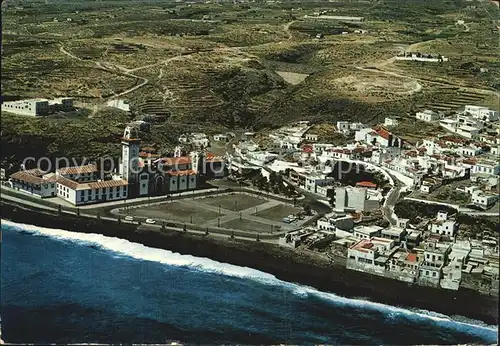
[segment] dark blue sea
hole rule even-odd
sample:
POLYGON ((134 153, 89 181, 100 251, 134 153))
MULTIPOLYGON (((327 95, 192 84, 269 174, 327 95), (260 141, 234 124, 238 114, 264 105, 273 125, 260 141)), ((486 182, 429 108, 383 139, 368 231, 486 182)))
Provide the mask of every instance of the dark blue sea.
POLYGON ((255 270, 146 247, 123 240, 95 234, 85 234, 3 222, 2 277, 1 284, 3 339, 13 343, 69 343, 94 342, 161 343, 170 342, 216 344, 226 343, 259 344, 446 344, 468 343, 497 344, 497 327, 483 325, 479 322, 447 317, 436 313, 393 307, 361 300, 348 299, 300 285, 280 281, 271 275, 255 270))

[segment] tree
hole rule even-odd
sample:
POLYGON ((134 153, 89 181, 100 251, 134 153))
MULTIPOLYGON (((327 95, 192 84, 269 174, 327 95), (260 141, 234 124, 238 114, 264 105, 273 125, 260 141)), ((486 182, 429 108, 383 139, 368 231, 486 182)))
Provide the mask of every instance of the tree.
POLYGON ((312 213, 312 209, 310 205, 309 204, 305 204, 303 208, 305 213, 307 214, 305 215, 311 215, 312 213))
POLYGON ((272 171, 271 171, 269 175, 269 180, 268 178, 269 183, 271 186, 272 187, 276 186, 277 182, 277 176, 278 176, 276 172, 272 171))
POLYGON ((288 184, 289 185, 285 185, 283 191, 284 195, 289 198, 293 197, 296 193, 295 194, 295 189, 292 185, 288 184))
POLYGON ((284 186, 285 188, 283 178, 281 174, 279 174, 277 175, 276 184, 276 188, 278 192, 278 193, 284 190, 284 186))

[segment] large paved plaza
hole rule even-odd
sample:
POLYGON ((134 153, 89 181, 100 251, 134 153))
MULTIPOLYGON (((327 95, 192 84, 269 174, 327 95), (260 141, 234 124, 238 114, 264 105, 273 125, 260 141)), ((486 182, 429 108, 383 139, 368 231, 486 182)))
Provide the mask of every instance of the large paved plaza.
POLYGON ((152 218, 158 221, 171 221, 191 223, 206 227, 221 227, 259 233, 268 233, 288 230, 298 227, 305 219, 292 224, 286 224, 281 221, 287 216, 298 212, 302 209, 271 199, 266 199, 246 194, 232 193, 234 194, 221 195, 202 198, 180 200, 153 205, 149 205, 119 211, 123 215, 131 215, 138 218, 152 218))

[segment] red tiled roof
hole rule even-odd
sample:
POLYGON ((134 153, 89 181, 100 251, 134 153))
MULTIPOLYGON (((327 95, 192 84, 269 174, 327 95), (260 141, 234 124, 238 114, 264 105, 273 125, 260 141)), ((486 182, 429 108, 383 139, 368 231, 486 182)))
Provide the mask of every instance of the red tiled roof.
MULTIPOLYGON (((79 184, 81 185, 88 185, 89 188, 93 189, 110 187, 121 186, 125 186, 129 183, 125 180, 121 179, 119 180, 111 180, 96 182, 92 182, 84 184, 79 184)), ((82 187, 86 188, 86 186, 82 187)))
POLYGON ((381 137, 387 140, 388 140, 391 133, 385 129, 381 127, 377 129, 375 129, 376 134, 377 134, 381 137))
POLYGON ((412 150, 408 151, 404 153, 405 155, 410 157, 414 157, 418 156, 418 153, 416 151, 412 150))
POLYGON ((151 152, 142 151, 139 153, 139 157, 154 158, 156 158, 160 156, 161 155, 150 153, 151 152))
POLYGON ((80 184, 77 182, 63 177, 59 177, 57 180, 57 183, 64 186, 69 188, 73 190, 76 190, 79 186, 80 184))
POLYGON ((461 162, 465 164, 469 164, 473 165, 477 163, 477 160, 472 158, 469 158, 465 159, 461 162))
POLYGON ((192 158, 188 156, 183 156, 181 157, 171 157, 163 158, 159 159, 162 164, 169 166, 185 164, 189 164, 192 163, 192 158))
POLYGON ((314 151, 314 149, 312 145, 304 145, 302 148, 303 152, 306 153, 313 153, 314 151))
POLYGON ((69 167, 62 168, 57 171, 57 172, 62 175, 71 174, 75 174, 92 173, 97 172, 97 166, 93 164, 88 164, 88 165, 69 167))
POLYGON ((412 262, 416 262, 417 258, 417 255, 413 253, 409 253, 407 257, 406 256, 406 260, 412 262))
POLYGON ((194 170, 182 170, 178 171, 170 171, 166 173, 167 175, 174 176, 182 176, 191 175, 195 175, 198 173, 194 170))
POLYGON ((120 186, 124 186, 129 185, 127 181, 122 179, 118 180, 97 181, 95 182, 81 183, 62 177, 58 177, 57 183, 67 187, 73 190, 83 190, 103 188, 110 187, 120 186))
POLYGON ((376 188, 377 186, 376 184, 368 181, 363 181, 359 182, 355 185, 358 186, 370 188, 376 188))
POLYGON ((20 172, 16 172, 11 175, 11 178, 17 180, 32 184, 37 184, 37 185, 42 183, 43 179, 34 175, 30 174, 25 171, 18 171, 20 172))
POLYGON ((210 152, 208 152, 205 154, 206 162, 221 162, 225 161, 224 157, 210 152))

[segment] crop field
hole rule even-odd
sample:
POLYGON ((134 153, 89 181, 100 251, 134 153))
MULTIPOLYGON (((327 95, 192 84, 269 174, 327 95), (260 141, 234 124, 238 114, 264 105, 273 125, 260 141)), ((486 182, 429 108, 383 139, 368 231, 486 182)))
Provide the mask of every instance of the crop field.
MULTIPOLYGON (((388 116, 411 117, 415 111, 427 108, 450 111, 469 103, 499 107, 494 93, 499 90, 498 30, 487 13, 498 14, 498 8, 489 2, 473 7, 470 2, 410 1, 389 0, 381 2, 359 0, 344 2, 322 0, 294 2, 194 3, 155 1, 133 2, 122 0, 48 2, 11 0, 2 7, 2 95, 22 98, 71 96, 91 110, 91 114, 78 121, 80 131, 94 134, 86 139, 94 144, 76 143, 73 137, 58 139, 57 151, 50 133, 43 132, 55 119, 45 119, 21 126, 6 130, 1 142, 9 149, 18 137, 28 146, 37 147, 36 156, 59 151, 64 155, 83 147, 82 154, 98 155, 116 151, 116 136, 103 133, 95 124, 110 111, 104 105, 118 95, 129 102, 132 112, 107 118, 111 128, 119 129, 128 121, 148 115, 160 115, 162 120, 141 136, 149 143, 165 150, 172 150, 178 135, 187 130, 211 133, 215 131, 266 130, 297 120, 309 120, 319 124, 330 124, 340 120, 379 122, 388 116), (394 56, 405 51, 440 54, 450 58, 449 62, 439 64, 395 61, 394 56), (17 130, 35 126, 40 137, 36 139, 17 130), (364 17, 358 22, 330 17, 317 18, 320 13, 325 16, 345 16, 364 17)), ((19 164, 18 153, 9 150, 2 150, 2 158, 14 164, 19 164)))

